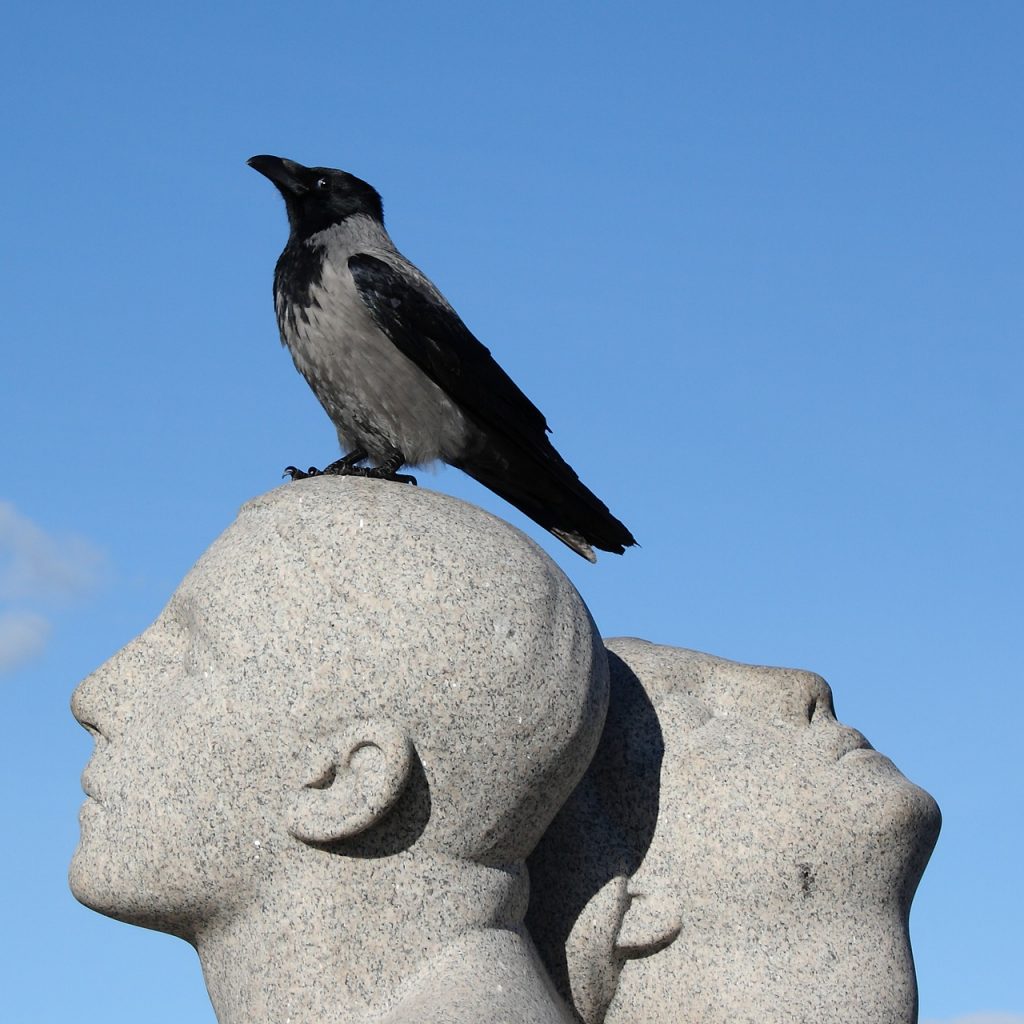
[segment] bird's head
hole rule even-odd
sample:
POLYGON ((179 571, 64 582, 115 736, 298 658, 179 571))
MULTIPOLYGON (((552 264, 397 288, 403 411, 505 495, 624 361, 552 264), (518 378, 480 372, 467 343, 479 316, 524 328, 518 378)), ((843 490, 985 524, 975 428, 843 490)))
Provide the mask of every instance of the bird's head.
POLYGON ((383 210, 380 196, 370 184, 344 171, 325 167, 307 167, 289 159, 267 155, 259 155, 248 159, 248 165, 267 177, 277 188, 284 198, 292 236, 301 239, 308 238, 333 225, 341 223, 352 216, 361 214, 383 223, 383 210))

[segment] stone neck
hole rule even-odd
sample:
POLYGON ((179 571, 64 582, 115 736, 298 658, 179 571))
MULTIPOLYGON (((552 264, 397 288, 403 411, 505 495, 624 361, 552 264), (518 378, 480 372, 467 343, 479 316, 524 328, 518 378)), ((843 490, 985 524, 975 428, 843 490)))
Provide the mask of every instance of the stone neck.
POLYGON ((430 983, 431 991, 443 996, 445 973, 460 972, 481 942, 493 944, 496 936, 521 935, 529 882, 523 865, 499 869, 437 855, 361 860, 310 850, 311 855, 276 879, 229 920, 210 922, 198 929, 193 940, 219 1024, 258 1024, 262 1022, 356 1024, 378 1019, 415 995, 416 984, 430 983))

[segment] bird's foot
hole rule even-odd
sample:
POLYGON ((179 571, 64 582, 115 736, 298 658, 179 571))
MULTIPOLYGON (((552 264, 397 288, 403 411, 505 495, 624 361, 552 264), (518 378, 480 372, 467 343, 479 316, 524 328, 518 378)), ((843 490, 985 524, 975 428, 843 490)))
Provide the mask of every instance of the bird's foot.
POLYGON ((417 479, 411 475, 385 471, 383 467, 366 468, 364 475, 370 478, 388 480, 396 482, 417 485, 417 479))
POLYGON ((288 476, 294 481, 324 475, 366 475, 366 468, 356 465, 368 456, 365 450, 356 449, 342 458, 337 460, 321 470, 312 466, 303 471, 294 466, 289 466, 284 469, 283 476, 288 476))
POLYGON ((400 474, 396 471, 405 464, 405 458, 402 452, 396 450, 381 462, 378 466, 367 469, 365 475, 372 478, 389 480, 404 483, 417 484, 416 478, 407 474, 400 474))
POLYGON ((311 466, 305 471, 293 466, 286 467, 282 476, 287 476, 293 481, 325 475, 346 475, 388 480, 416 485, 417 481, 415 477, 397 472, 405 460, 401 452, 395 452, 377 466, 371 467, 356 465, 367 457, 367 452, 358 449, 321 470, 311 466))

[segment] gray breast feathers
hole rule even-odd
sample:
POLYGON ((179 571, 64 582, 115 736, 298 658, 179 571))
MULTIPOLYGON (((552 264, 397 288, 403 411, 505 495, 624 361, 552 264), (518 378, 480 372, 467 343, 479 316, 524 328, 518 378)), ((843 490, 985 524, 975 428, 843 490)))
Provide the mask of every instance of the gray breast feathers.
POLYGON ((356 290, 342 246, 331 246, 326 253, 320 281, 310 288, 308 303, 299 308, 279 295, 275 298, 281 335, 297 367, 312 388, 337 429, 341 442, 351 448, 364 448, 372 457, 381 459, 398 449, 409 465, 421 465, 440 459, 452 459, 464 450, 470 428, 459 408, 377 328, 356 290))

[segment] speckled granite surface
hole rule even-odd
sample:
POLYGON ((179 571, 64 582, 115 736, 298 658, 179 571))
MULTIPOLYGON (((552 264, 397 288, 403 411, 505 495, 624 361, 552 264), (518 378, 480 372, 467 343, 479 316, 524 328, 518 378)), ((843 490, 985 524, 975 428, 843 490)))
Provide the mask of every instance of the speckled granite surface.
POLYGON ((73 712, 96 736, 96 748, 82 779, 88 798, 69 878, 77 899, 102 913, 181 936, 196 945, 217 1016, 222 1023, 329 1021, 559 1022, 569 1016, 543 971, 522 922, 529 892, 524 860, 585 770, 599 738, 608 698, 605 651, 584 603, 550 558, 519 531, 474 507, 425 489, 356 478, 319 478, 283 487, 248 504, 186 577, 155 624, 77 687, 73 712))
POLYGON ((916 990, 907 927, 910 902, 939 830, 938 808, 856 732, 836 722, 827 685, 813 673, 750 666, 630 638, 602 642, 580 597, 547 555, 516 529, 472 506, 425 489, 360 478, 318 478, 287 485, 249 503, 186 577, 157 621, 76 689, 72 710, 97 741, 83 778, 82 836, 69 873, 76 898, 101 913, 180 936, 196 946, 220 1023, 417 1024, 601 1024, 909 1024, 916 1019, 916 990))
POLYGON ((939 831, 936 803, 854 730, 837 723, 828 686, 814 673, 739 664, 692 651, 628 639, 609 640, 612 694, 606 730, 592 767, 530 861, 534 887, 528 922, 554 978, 588 1024, 757 1022, 761 1024, 907 1024, 917 1020, 916 987, 907 926, 910 902, 939 831))

